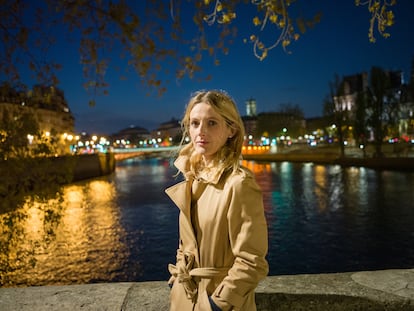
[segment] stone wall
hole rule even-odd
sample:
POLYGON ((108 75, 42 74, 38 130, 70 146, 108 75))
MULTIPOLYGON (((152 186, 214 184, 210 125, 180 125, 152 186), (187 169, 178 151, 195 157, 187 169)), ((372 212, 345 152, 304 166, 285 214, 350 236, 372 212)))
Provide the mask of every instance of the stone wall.
MULTIPOLYGON (((367 271, 341 273, 292 275, 280 276, 269 276, 259 284, 256 290, 257 311, 406 311, 414 311, 414 269, 393 269, 391 270, 367 271)), ((69 310, 99 311, 103 310, 130 311, 167 311, 170 291, 166 281, 148 282, 101 283, 95 284, 9 288, 0 288, 0 310, 5 311, 18 310, 22 311, 69 310)))
POLYGON ((113 172, 115 168, 116 161, 113 153, 94 153, 96 154, 79 155, 75 156, 75 164, 73 174, 73 181, 77 181, 107 175, 113 172))
MULTIPOLYGON (((270 276, 260 283, 256 291, 257 311, 343 311, 347 310, 352 311, 358 310, 363 311, 414 311, 414 269, 402 270, 363 271, 359 272, 276 276, 270 276)), ((165 282, 144 282, 135 284, 128 289, 122 308, 123 311, 136 310, 144 310, 151 311, 168 310, 168 301, 169 289, 165 282)))

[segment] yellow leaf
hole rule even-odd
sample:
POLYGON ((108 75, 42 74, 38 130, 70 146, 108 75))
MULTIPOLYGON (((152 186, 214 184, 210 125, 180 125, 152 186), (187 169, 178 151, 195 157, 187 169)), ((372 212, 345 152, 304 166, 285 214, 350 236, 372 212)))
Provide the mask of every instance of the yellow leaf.
POLYGON ((227 14, 223 14, 222 18, 222 22, 225 23, 229 23, 231 20, 230 16, 227 14))
POLYGON ((290 40, 286 39, 284 41, 283 39, 282 45, 284 48, 290 44, 290 40))
POLYGON ((256 16, 256 17, 253 18, 253 24, 256 26, 260 25, 261 23, 260 19, 256 16))
POLYGON ((264 49, 262 54, 260 58, 261 62, 264 58, 266 58, 268 54, 268 50, 266 49, 264 49))
POLYGON ((276 14, 272 14, 269 19, 270 19, 271 22, 276 24, 278 19, 278 16, 276 14))
POLYGON ((216 8, 217 12, 223 11, 222 10, 223 8, 221 3, 219 3, 216 8))
POLYGON ((387 26, 392 26, 394 23, 394 15, 392 11, 388 11, 387 14, 387 26))

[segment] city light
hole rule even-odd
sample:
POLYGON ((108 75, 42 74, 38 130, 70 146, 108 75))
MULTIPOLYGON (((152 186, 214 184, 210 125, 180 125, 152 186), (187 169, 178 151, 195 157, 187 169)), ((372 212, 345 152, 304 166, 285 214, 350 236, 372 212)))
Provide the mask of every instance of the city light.
POLYGON ((27 137, 29 144, 32 144, 33 142, 34 136, 30 134, 28 134, 27 137))

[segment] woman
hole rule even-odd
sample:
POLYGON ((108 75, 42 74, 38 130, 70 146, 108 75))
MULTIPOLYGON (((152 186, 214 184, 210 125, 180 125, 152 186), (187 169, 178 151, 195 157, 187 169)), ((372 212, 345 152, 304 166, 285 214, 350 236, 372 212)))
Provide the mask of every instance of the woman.
POLYGON ((185 180, 167 189, 166 192, 180 210, 179 223, 179 232, 180 238, 175 265, 168 265, 171 276, 169 283, 171 287, 170 300, 170 311, 203 310, 244 310, 251 311, 256 310, 254 291, 258 283, 268 274, 268 265, 265 258, 268 246, 267 235, 267 226, 264 214, 262 194, 251 172, 240 165, 241 150, 244 138, 244 127, 234 101, 222 91, 203 91, 195 94, 189 101, 182 121, 183 133, 183 141, 188 135, 192 141, 182 147, 174 164, 183 175, 185 180))

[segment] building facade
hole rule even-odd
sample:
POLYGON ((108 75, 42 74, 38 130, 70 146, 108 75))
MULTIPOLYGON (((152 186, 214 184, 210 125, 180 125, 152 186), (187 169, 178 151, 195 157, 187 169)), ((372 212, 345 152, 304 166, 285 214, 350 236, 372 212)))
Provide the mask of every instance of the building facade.
POLYGON ((37 143, 29 138, 32 134, 34 139, 42 136, 43 142, 47 141, 53 144, 56 153, 59 154, 70 152, 68 138, 74 136, 74 117, 70 110, 66 100, 62 91, 52 86, 47 87, 43 86, 34 86, 33 89, 26 92, 22 91, 17 91, 6 84, 0 85, 0 120, 2 120, 6 112, 13 119, 17 121, 19 117, 25 114, 30 114, 36 122, 38 126, 38 133, 26 133, 28 136, 28 143, 37 143))
POLYGON ((21 93, 17 93, 11 90, 7 93, 3 91, 0 95, 0 119, 2 118, 5 110, 9 110, 9 113, 18 115, 24 112, 28 112, 32 114, 38 123, 40 131, 44 133, 46 132, 59 134, 68 133, 73 133, 74 129, 74 118, 64 97, 64 92, 52 86, 51 87, 35 86, 33 89, 23 94, 21 93))
POLYGON ((181 141, 182 135, 181 121, 177 119, 173 118, 171 120, 161 123, 158 128, 151 132, 151 136, 156 144, 165 146, 174 145, 178 144, 181 141))

